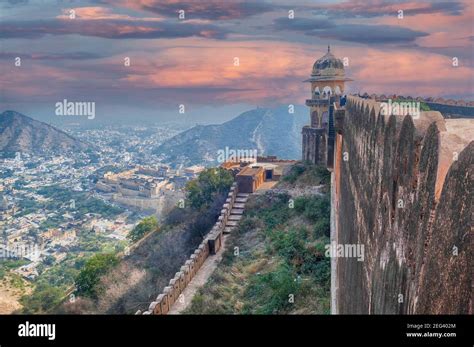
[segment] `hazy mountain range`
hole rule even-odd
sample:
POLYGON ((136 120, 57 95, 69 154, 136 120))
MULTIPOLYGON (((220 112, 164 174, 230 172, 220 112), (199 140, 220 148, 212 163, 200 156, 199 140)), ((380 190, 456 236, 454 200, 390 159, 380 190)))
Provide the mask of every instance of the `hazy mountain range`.
MULTIPOLYGON (((291 159, 299 159, 301 155, 301 129, 308 121, 307 108, 300 106, 296 106, 293 113, 289 113, 288 106, 273 109, 259 108, 245 112, 225 123, 213 125, 198 125, 175 136, 153 150, 157 153, 163 155, 169 163, 182 163, 188 165, 205 163, 210 166, 218 164, 218 151, 228 149, 237 151, 244 150, 257 150, 258 155, 275 155, 280 158, 291 159)), ((63 154, 72 151, 78 151, 93 150, 93 145, 81 141, 54 127, 14 111, 5 111, 0 116, 0 151, 3 155, 18 152, 35 154, 56 153, 63 154)))
POLYGON ((34 154, 57 153, 64 153, 72 151, 83 151, 89 149, 90 145, 78 140, 61 130, 42 122, 33 119, 29 117, 14 111, 6 111, 0 114, 0 153, 7 154, 18 152, 34 154))
POLYGON ((289 107, 285 106, 274 109, 260 108, 248 111, 227 122, 217 125, 199 125, 179 134, 165 142, 156 149, 156 153, 164 154, 167 159, 172 162, 183 162, 188 165, 204 162, 216 164, 218 151, 223 150, 227 147, 234 150, 257 150, 259 155, 275 155, 280 158, 291 159, 299 159, 301 155, 301 128, 309 122, 309 118, 307 108, 300 106, 295 106, 293 114, 289 113, 289 107))

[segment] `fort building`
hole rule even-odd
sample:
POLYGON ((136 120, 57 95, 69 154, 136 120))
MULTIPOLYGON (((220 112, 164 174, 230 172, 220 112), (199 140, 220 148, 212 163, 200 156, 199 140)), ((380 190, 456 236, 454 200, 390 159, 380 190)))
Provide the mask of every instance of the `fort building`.
POLYGON ((253 193, 258 190, 265 190, 270 189, 277 184, 284 172, 296 162, 292 160, 279 159, 275 156, 258 156, 256 160, 247 161, 243 160, 235 161, 227 161, 220 165, 221 167, 229 171, 234 175, 237 186, 240 193, 253 193))
POLYGON ((472 265, 474 261, 472 242, 472 163, 474 159, 474 120, 469 118, 449 119, 438 111, 422 110, 416 115, 394 112, 385 112, 383 102, 401 99, 396 97, 343 96, 345 79, 343 64, 329 52, 316 62, 310 79, 312 98, 306 101, 311 110, 311 124, 303 128, 303 159, 326 167, 331 173, 331 199, 330 236, 331 244, 363 248, 363 262, 355 257, 331 256, 331 312, 338 314, 470 314, 474 311, 472 297, 472 265))
POLYGON ((321 164, 326 165, 329 156, 331 159, 331 153, 328 153, 328 144, 330 147, 334 134, 334 109, 331 107, 342 107, 345 103, 345 97, 343 97, 345 90, 345 82, 353 80, 345 77, 344 65, 342 61, 334 56, 331 52, 329 46, 326 54, 314 63, 310 78, 303 82, 310 82, 311 90, 311 98, 306 100, 306 104, 310 109, 310 125, 303 126, 302 133, 302 160, 317 164, 321 164))
POLYGON ((260 166, 254 167, 247 166, 239 172, 236 176, 236 181, 238 185, 240 192, 245 193, 252 193, 257 190, 258 187, 264 182, 265 178, 265 172, 264 168, 260 166))

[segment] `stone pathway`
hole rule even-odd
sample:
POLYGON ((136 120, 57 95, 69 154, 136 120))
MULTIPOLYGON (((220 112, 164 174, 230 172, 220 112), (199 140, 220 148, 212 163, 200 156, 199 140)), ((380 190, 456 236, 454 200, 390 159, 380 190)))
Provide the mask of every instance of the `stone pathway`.
MULTIPOLYGON (((223 254, 226 248, 226 242, 227 236, 223 236, 222 245, 216 255, 210 255, 204 262, 194 277, 181 294, 177 301, 172 306, 168 314, 180 314, 189 307, 194 296, 200 288, 206 284, 212 274, 215 270, 222 259, 223 254)), ((223 233, 228 234, 232 232, 237 226, 243 215, 245 206, 249 196, 247 193, 237 193, 236 200, 232 209, 223 233)))
MULTIPOLYGON (((318 186, 314 186, 301 188, 297 187, 291 188, 276 188, 271 190, 272 195, 273 194, 281 194, 285 193, 290 195, 292 197, 296 197, 308 195, 319 195, 321 196, 325 194, 321 191, 323 187, 324 189, 324 185, 320 185, 318 186)), ((254 193, 257 194, 266 194, 267 190, 258 190, 254 193)))
POLYGON ((199 270, 194 277, 181 294, 176 302, 172 305, 171 309, 167 314, 181 314, 184 310, 188 308, 195 294, 197 293, 198 289, 205 285, 212 274, 215 270, 222 259, 223 254, 226 248, 226 237, 224 237, 222 243, 220 251, 215 255, 210 255, 204 262, 199 270))

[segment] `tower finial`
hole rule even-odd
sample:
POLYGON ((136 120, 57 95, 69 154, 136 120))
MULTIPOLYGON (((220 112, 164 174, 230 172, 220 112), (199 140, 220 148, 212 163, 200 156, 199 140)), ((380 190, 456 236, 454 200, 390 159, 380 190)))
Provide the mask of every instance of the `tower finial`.
POLYGON ((330 51, 330 45, 328 45, 328 54, 330 51))

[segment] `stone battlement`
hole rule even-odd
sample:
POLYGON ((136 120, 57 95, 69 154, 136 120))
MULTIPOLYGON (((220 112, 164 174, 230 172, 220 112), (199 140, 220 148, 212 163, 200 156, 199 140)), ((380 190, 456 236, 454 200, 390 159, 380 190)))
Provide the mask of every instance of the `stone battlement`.
MULTIPOLYGON (((458 158, 463 149, 467 147, 474 137, 474 120, 470 119, 445 119, 439 111, 421 111, 420 116, 418 117, 394 115, 395 116, 387 116, 380 114, 380 102, 353 96, 349 96, 347 108, 356 114, 364 113, 370 115, 370 121, 376 115, 377 120, 374 118, 374 122, 366 124, 373 127, 378 121, 386 123, 391 122, 390 118, 393 117, 397 131, 401 131, 404 122, 413 123, 415 130, 415 137, 417 141, 421 141, 427 134, 429 128, 433 123, 436 127, 436 132, 439 134, 438 155, 439 164, 437 168, 437 173, 436 196, 439 200, 445 177, 451 164, 458 158)), ((412 125, 404 125, 406 127, 412 125)))
POLYGON ((471 246, 472 170, 474 155, 474 120, 460 119, 444 119, 440 113, 435 111, 421 112, 419 117, 380 114, 380 102, 349 95, 342 119, 340 115, 335 138, 331 194, 331 240, 339 244, 364 244, 365 254, 364 261, 341 257, 333 259, 332 292, 333 312, 337 313, 428 314, 473 313, 472 286, 473 250, 471 246))
POLYGON ((163 315, 168 313, 171 309, 174 303, 180 300, 180 296, 195 276, 208 257, 216 254, 221 248, 223 243, 224 233, 228 232, 229 219, 231 216, 235 205, 239 203, 237 182, 233 182, 230 191, 224 204, 217 222, 194 252, 170 281, 169 283, 149 306, 148 310, 143 312, 139 311, 135 314, 152 315, 163 315))

